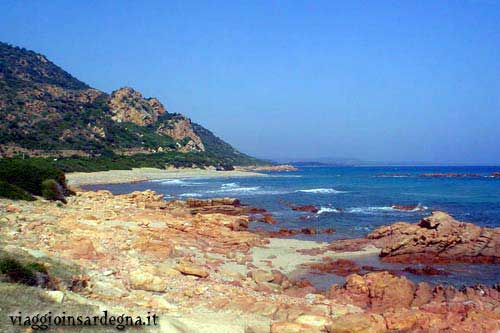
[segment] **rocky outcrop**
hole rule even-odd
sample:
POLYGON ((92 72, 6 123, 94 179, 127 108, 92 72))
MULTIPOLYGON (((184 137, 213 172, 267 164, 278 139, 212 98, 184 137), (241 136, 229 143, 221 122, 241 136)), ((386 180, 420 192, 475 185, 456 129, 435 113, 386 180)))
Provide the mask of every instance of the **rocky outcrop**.
POLYGON ((405 205, 395 204, 391 206, 392 209, 400 211, 422 211, 426 209, 427 208, 421 205, 422 204, 412 205, 405 205))
POLYGON ((201 139, 194 131, 193 126, 190 119, 182 115, 176 115, 171 118, 159 126, 157 132, 160 134, 167 135, 171 137, 175 140, 179 142, 179 150, 183 152, 196 151, 205 151, 205 147, 201 139))
POLYGON ((363 310, 354 316, 344 316, 334 320, 330 326, 331 332, 383 332, 394 331, 429 332, 432 328, 437 332, 493 332, 500 329, 500 314, 497 310, 500 305, 500 294, 499 289, 482 286, 469 287, 459 290, 452 287, 434 286, 424 283, 415 284, 404 277, 398 277, 386 272, 373 272, 362 276, 355 274, 348 276, 343 286, 333 285, 328 292, 329 297, 342 304, 352 304, 363 310), (374 321, 369 319, 380 318, 374 321))
MULTIPOLYGON (((52 202, 23 202, 0 199, 0 225, 2 229, 2 250, 13 256, 29 255, 49 270, 48 274, 54 284, 53 300, 67 306, 77 302, 99 305, 114 312, 139 313, 156 312, 162 320, 161 329, 188 332, 250 332, 277 333, 302 332, 306 333, 357 332, 494 332, 500 328, 500 298, 498 288, 479 286, 460 289, 411 283, 408 279, 385 272, 349 275, 344 285, 333 285, 326 294, 318 291, 309 281, 288 276, 296 266, 287 267, 287 261, 307 262, 311 257, 304 258, 295 247, 282 247, 259 234, 249 232, 243 225, 249 216, 209 212, 224 206, 232 207, 234 213, 239 209, 250 209, 236 199, 224 198, 208 200, 165 201, 162 194, 148 191, 114 195, 107 191, 79 192, 68 199, 68 204, 63 207, 52 202), (171 314, 176 317, 175 325, 168 326, 171 314), (289 258, 283 251, 294 252, 289 258), (208 321, 211 329, 206 329, 208 321)), ((316 261, 318 270, 347 274, 358 269, 354 263, 344 259, 316 261)), ((331 249, 356 249, 376 240, 337 242, 335 246, 317 245, 331 249)), ((6 303, 3 296, 0 305, 7 314, 19 308, 18 302, 6 303)), ((24 295, 28 288, 22 287, 16 295, 24 295)), ((0 289, 7 284, 0 282, 0 289)))
POLYGON ((154 123, 158 120, 158 116, 165 113, 166 111, 162 104, 155 98, 153 99, 145 99, 141 93, 129 87, 124 87, 112 92, 110 99, 108 103, 113 120, 117 122, 131 122, 140 126, 150 125, 154 123))
POLYGON ((139 126, 156 125, 156 133, 170 137, 176 142, 178 150, 182 152, 187 152, 196 151, 200 152, 205 151, 205 147, 200 137, 195 133, 190 119, 180 114, 172 114, 167 117, 159 118, 168 112, 158 99, 154 98, 144 98, 140 92, 128 87, 124 87, 113 92, 108 103, 113 120, 117 122, 131 122, 139 126))
POLYGON ((446 271, 439 269, 437 269, 431 266, 425 266, 421 268, 415 267, 405 267, 402 271, 407 272, 416 275, 428 275, 426 276, 433 275, 449 275, 450 273, 446 271))
POLYGON ((319 210, 319 208, 313 205, 301 205, 297 206, 292 206, 292 210, 295 211, 306 212, 313 213, 317 213, 319 210))
POLYGON ((374 240, 376 245, 382 247, 381 255, 383 261, 391 262, 414 263, 500 263, 500 228, 481 227, 473 224, 457 221, 447 214, 439 211, 433 213, 416 224, 411 224, 403 222, 399 222, 389 226, 380 227, 368 235, 368 239, 374 240))
POLYGON ((189 198, 185 201, 173 200, 168 203, 169 208, 182 208, 188 210, 192 215, 201 214, 221 214, 231 216, 240 216, 239 222, 239 226, 233 226, 233 228, 242 228, 246 230, 249 222, 256 221, 271 224, 278 223, 274 220, 273 216, 264 209, 242 204, 239 199, 231 198, 221 198, 201 199, 189 198))

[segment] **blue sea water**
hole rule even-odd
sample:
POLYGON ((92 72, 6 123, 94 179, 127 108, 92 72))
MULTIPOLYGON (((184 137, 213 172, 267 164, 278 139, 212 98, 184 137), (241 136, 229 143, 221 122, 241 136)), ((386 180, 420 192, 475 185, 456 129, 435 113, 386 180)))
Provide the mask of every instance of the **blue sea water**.
MULTIPOLYGON (((201 179, 168 179, 138 183, 91 186, 92 189, 108 189, 115 193, 125 193, 137 190, 151 189, 165 194, 166 198, 185 198, 189 197, 204 198, 227 196, 240 198, 244 203, 267 209, 280 223, 272 226, 254 222, 253 227, 263 227, 267 229, 315 227, 314 228, 335 228, 337 233, 330 235, 301 235, 296 237, 303 239, 329 241, 336 239, 362 237, 379 226, 391 224, 398 221, 416 222, 434 210, 440 210, 448 212, 458 220, 471 222, 478 225, 491 227, 500 226, 500 178, 489 177, 492 173, 500 171, 500 167, 305 167, 296 172, 268 173, 268 177, 223 178, 201 179), (311 204, 320 207, 320 211, 315 214, 292 211, 285 203, 301 205, 311 204), (481 177, 438 178, 421 177, 429 173, 481 174, 481 177), (411 211, 400 211, 392 208, 391 205, 419 205, 419 209, 411 211), (301 216, 309 216, 305 221, 301 216)), ((445 268, 455 273, 448 277, 432 277, 410 276, 414 280, 432 280, 431 282, 448 282, 457 285, 464 283, 500 283, 500 265, 449 265, 445 268)), ((365 264, 379 261, 375 258, 363 258, 365 264)), ((398 268, 397 264, 384 267, 398 268)), ((318 276, 318 281, 326 278, 318 276)))

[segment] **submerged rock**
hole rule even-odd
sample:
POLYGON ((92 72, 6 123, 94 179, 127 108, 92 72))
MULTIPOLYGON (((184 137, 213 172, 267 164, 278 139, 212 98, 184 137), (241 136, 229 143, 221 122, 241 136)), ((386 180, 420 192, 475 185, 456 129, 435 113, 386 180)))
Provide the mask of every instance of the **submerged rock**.
POLYGON ((313 205, 303 205, 299 206, 296 206, 292 207, 292 210, 297 211, 313 213, 317 213, 319 210, 319 208, 313 205))
POLYGON ((431 266, 426 266, 422 268, 412 267, 406 267, 402 270, 405 272, 408 272, 412 274, 419 275, 447 275, 451 274, 443 270, 437 269, 431 266))

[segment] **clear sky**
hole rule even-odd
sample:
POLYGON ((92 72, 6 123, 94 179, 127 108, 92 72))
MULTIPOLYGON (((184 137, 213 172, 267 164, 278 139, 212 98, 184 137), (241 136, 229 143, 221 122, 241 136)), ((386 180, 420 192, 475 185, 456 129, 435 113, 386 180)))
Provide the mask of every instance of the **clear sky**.
POLYGON ((78 78, 99 89, 109 92, 122 86, 132 86, 147 96, 158 96, 171 112, 184 113, 243 151, 256 156, 279 159, 296 159, 324 157, 355 158, 372 161, 500 164, 500 0, 414 1, 297 1, 15 1, 2 0, 0 4, 0 40, 40 52, 78 78))

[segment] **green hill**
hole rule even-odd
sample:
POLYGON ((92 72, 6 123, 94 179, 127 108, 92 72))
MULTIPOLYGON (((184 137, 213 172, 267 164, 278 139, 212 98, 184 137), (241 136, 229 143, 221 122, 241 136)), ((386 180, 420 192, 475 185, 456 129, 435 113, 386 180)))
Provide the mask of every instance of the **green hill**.
POLYGON ((147 155, 156 160, 155 165, 164 163, 186 165, 195 160, 195 165, 217 165, 224 166, 258 164, 262 162, 238 151, 206 129, 180 114, 168 112, 162 103, 156 98, 144 98, 140 92, 128 87, 118 89, 110 94, 95 89, 80 81, 53 63, 41 54, 0 42, 0 154, 6 158, 22 154, 26 156, 47 158, 56 156, 65 159, 114 159, 126 164, 139 160, 147 164, 147 155))

